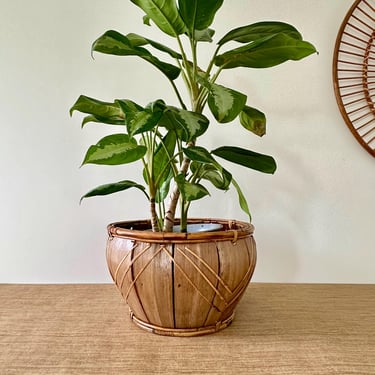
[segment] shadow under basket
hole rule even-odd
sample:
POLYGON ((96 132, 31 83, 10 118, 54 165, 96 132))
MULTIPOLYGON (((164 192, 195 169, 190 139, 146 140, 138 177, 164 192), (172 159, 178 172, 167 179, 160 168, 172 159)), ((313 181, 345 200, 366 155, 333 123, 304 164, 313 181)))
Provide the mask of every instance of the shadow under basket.
POLYGON ((233 320, 235 308, 250 282, 256 263, 256 247, 251 224, 239 221, 216 219, 190 219, 188 224, 203 223, 218 223, 223 225, 221 230, 212 232, 182 233, 151 232, 149 221, 132 221, 113 223, 108 226, 107 261, 110 273, 116 285, 129 307, 132 321, 140 327, 156 334, 172 336, 195 336, 216 332, 228 326, 233 320))

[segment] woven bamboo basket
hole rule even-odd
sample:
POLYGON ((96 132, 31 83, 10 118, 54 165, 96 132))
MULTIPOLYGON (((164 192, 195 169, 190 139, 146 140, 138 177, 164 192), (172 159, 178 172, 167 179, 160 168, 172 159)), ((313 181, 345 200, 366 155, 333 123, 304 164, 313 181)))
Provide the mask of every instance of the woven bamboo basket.
POLYGON ((111 276, 130 309, 130 315, 136 325, 157 334, 173 336, 194 336, 216 332, 228 326, 233 320, 235 308, 249 283, 256 265, 256 247, 253 235, 253 225, 244 222, 215 219, 191 219, 188 224, 201 223, 218 223, 223 225, 222 229, 214 232, 178 233, 150 232, 150 221, 134 221, 114 223, 108 226, 107 261, 111 276))

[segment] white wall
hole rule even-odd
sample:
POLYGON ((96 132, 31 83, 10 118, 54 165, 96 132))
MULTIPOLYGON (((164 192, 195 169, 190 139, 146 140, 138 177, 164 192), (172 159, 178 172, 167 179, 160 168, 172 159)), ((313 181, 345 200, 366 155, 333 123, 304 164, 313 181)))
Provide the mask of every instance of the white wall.
MULTIPOLYGON (((140 23, 142 13, 129 0, 0 0, 0 106, 1 110, 0 183, 0 282, 110 282, 105 263, 106 224, 112 221, 146 217, 149 211, 139 192, 132 192, 88 200, 79 206, 79 197, 95 185, 127 178, 139 180, 134 167, 79 166, 87 147, 112 130, 98 125, 89 125, 81 131, 79 114, 69 119, 68 110, 81 93, 101 99, 131 98, 144 104, 159 97, 174 101, 171 89, 152 68, 136 59, 97 55, 94 61, 89 57, 92 40, 111 27, 123 33, 134 31, 157 39, 155 28, 147 28, 140 23), (150 80, 148 88, 144 89, 143 76, 150 80)), ((227 0, 219 13, 215 27, 219 36, 230 28, 261 20, 276 19, 292 23, 319 49, 319 54, 298 63, 289 63, 271 70, 254 71, 240 70, 223 75, 221 82, 248 94, 249 100, 268 115, 268 135, 260 140, 231 124, 218 126, 207 138, 208 147, 224 143, 235 134, 237 138, 230 141, 232 145, 251 145, 254 150, 271 154, 278 160, 278 171, 273 177, 237 168, 234 173, 242 185, 251 205, 259 252, 259 260, 254 280, 269 282, 322 282, 375 283, 375 242, 374 238, 375 186, 374 159, 359 146, 344 124, 334 98, 331 76, 331 65, 334 42, 340 23, 353 1, 301 0, 231 0, 227 0)), ((191 215, 247 219, 239 210, 234 192, 213 194, 214 199, 205 199, 193 207, 191 215)))

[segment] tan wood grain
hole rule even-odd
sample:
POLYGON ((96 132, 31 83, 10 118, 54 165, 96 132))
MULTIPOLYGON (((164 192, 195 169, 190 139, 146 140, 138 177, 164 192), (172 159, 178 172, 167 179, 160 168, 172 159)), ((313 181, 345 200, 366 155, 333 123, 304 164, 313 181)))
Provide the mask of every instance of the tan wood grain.
POLYGON ((217 253, 213 243, 198 243, 187 246, 175 245, 175 270, 174 274, 175 290, 175 308, 176 326, 190 328, 198 326, 210 325, 207 321, 208 315, 212 307, 212 302, 216 294, 218 280, 214 277, 218 274, 219 262, 217 253), (192 301, 187 305, 186 300, 192 301), (200 293, 195 292, 199 289, 200 293))
POLYGON ((227 329, 211 335, 189 338, 164 337, 145 332, 131 323, 125 303, 113 285, 0 285, 0 374, 9 375, 80 374, 85 375, 106 374, 211 374, 324 375, 375 375, 375 285, 263 284, 251 283, 238 307, 234 322, 227 329))

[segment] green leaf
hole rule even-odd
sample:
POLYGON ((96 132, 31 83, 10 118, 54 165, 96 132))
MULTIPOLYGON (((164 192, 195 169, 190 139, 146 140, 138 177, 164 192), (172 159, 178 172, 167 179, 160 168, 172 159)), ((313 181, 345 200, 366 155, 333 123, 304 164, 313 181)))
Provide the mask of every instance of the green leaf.
MULTIPOLYGON (((133 102, 129 100, 117 100, 119 105, 125 114, 126 121, 125 121, 129 135, 132 136, 148 131, 154 128, 158 123, 163 113, 163 109, 159 106, 153 106, 150 104, 150 108, 154 108, 156 110, 145 109, 133 102)), ((159 103, 162 101, 156 101, 159 103)))
POLYGON ((180 73, 180 69, 173 65, 161 61, 150 53, 147 49, 132 44, 130 39, 116 31, 110 30, 106 32, 95 41, 92 46, 92 50, 97 52, 119 56, 137 56, 152 64, 170 79, 173 80, 177 78, 180 73))
POLYGON ((315 48, 310 42, 302 41, 283 33, 279 33, 271 36, 268 36, 246 45, 239 48, 228 51, 223 54, 216 57, 215 60, 215 64, 223 69, 229 69, 238 67, 259 68, 266 68, 275 66, 290 60, 300 60, 316 52, 315 48))
POLYGON ((191 36, 194 34, 194 30, 203 30, 209 27, 212 23, 214 19, 215 15, 217 11, 223 4, 223 0, 180 0, 178 1, 180 13, 189 31, 189 35, 191 36))
POLYGON ((188 202, 200 199, 209 194, 208 190, 202 185, 188 182, 183 174, 180 174, 175 177, 175 180, 177 184, 181 194, 184 200, 188 202))
POLYGON ((200 146, 190 146, 192 147, 183 148, 184 153, 190 160, 195 161, 202 163, 214 164, 216 162, 215 160, 209 152, 204 148, 200 146))
POLYGON ((194 40, 198 41, 199 42, 212 42, 212 38, 215 33, 216 32, 212 29, 208 28, 207 29, 201 30, 194 30, 194 40))
POLYGON ((140 185, 135 182, 127 180, 126 180, 118 182, 106 184, 98 186, 81 197, 80 202, 85 198, 96 196, 100 196, 107 195, 118 192, 126 190, 130 188, 136 188, 142 191, 146 196, 149 199, 144 186, 140 185))
POLYGON ((92 116, 86 116, 82 122, 82 126, 89 122, 99 122, 109 124, 124 124, 124 120, 125 116, 120 107, 115 103, 105 102, 82 95, 77 99, 77 100, 70 110, 70 115, 72 115, 74 111, 78 111, 82 113, 86 113, 92 116))
POLYGON ((164 45, 160 43, 147 38, 145 38, 137 34, 133 33, 130 33, 126 35, 126 36, 131 43, 132 45, 137 47, 139 46, 150 45, 156 49, 162 52, 169 54, 172 58, 181 60, 182 58, 181 54, 164 45))
POLYGON ((242 43, 248 43, 267 37, 280 33, 288 34, 289 36, 302 41, 302 36, 295 27, 289 24, 281 22, 275 21, 266 21, 264 22, 260 22, 240 27, 232 30, 225 35, 218 43, 220 46, 230 41, 234 41, 242 43))
POLYGON ((273 157, 248 150, 237 147, 224 146, 216 149, 212 151, 213 154, 231 162, 265 173, 273 174, 276 169, 276 163, 273 157))
POLYGON ((144 146, 138 145, 134 138, 132 138, 125 134, 115 134, 113 135, 107 136, 102 139, 95 145, 90 146, 83 161, 82 165, 87 164, 119 165, 122 164, 130 163, 142 158, 148 149, 144 146))
POLYGON ((137 113, 143 111, 144 109, 143 107, 134 102, 130 100, 124 99, 118 99, 114 102, 120 107, 123 112, 125 116, 124 124, 127 125, 132 121, 137 113))
POLYGON ((237 117, 244 107, 246 103, 247 97, 243 94, 239 92, 217 84, 212 84, 210 87, 210 92, 208 96, 208 104, 211 111, 214 116, 218 122, 222 123, 226 123, 232 121, 237 117))
POLYGON ((124 125, 124 119, 118 120, 114 118, 107 118, 98 116, 91 115, 84 117, 84 118, 82 122, 82 127, 83 127, 88 123, 92 122, 96 123, 100 123, 112 125, 124 125))
POLYGON ((174 152, 177 140, 175 132, 168 132, 163 138, 159 144, 155 152, 153 163, 153 174, 155 179, 155 183, 157 183, 157 188, 160 188, 170 175, 171 170, 172 172, 172 167, 174 152))
POLYGON ((168 132, 159 143, 157 147, 152 160, 152 164, 147 164, 143 170, 143 176, 146 183, 150 186, 152 186, 152 190, 156 190, 155 198, 157 203, 161 202, 166 198, 169 191, 170 182, 174 175, 173 170, 173 166, 174 160, 173 160, 176 143, 176 136, 175 132, 168 132), (146 167, 148 171, 147 174, 146 167), (149 175, 151 179, 150 182, 149 175))
POLYGON ((150 19, 146 14, 143 18, 143 24, 149 26, 151 26, 150 19))
POLYGON ((251 107, 245 106, 240 115, 240 122, 243 127, 248 130, 261 137, 266 133, 266 118, 263 112, 251 107))
POLYGON ((209 121, 204 115, 194 112, 185 110, 170 106, 168 106, 160 122, 160 124, 170 130, 176 131, 178 137, 184 141, 184 142, 188 142, 193 140, 205 133, 209 125, 209 121))
POLYGON ((232 177, 230 173, 223 168, 212 156, 206 149, 200 146, 191 146, 183 149, 184 154, 192 161, 190 168, 193 173, 199 179, 204 179, 209 181, 217 188, 223 190, 228 190, 232 177))
POLYGON ((175 0, 131 0, 134 4, 141 8, 146 14, 147 18, 152 20, 163 32, 173 37, 175 37, 182 34, 186 31, 186 27, 178 11, 177 6, 175 0))
POLYGON ((232 180, 232 176, 230 172, 223 168, 219 169, 216 171, 212 169, 209 168, 213 166, 208 166, 206 165, 204 169, 205 169, 205 173, 203 174, 202 178, 208 180, 217 188, 221 190, 228 190, 231 182, 232 180))
POLYGON ((170 172, 168 176, 162 181, 161 185, 157 190, 157 192, 155 198, 156 203, 160 203, 164 201, 167 197, 170 189, 170 184, 173 177, 173 173, 171 169, 170 172))
POLYGON ((128 38, 122 34, 116 31, 112 30, 108 30, 102 35, 93 42, 92 47, 92 51, 119 56, 151 56, 151 53, 146 49, 132 44, 128 38))
POLYGON ((243 211, 249 216, 249 220, 251 223, 252 217, 251 219, 251 214, 249 209, 247 201, 238 184, 235 180, 236 179, 232 179, 232 183, 236 190, 238 195, 239 201, 240 206, 243 211))
POLYGON ((228 190, 232 179, 232 175, 226 170, 220 166, 216 163, 215 165, 211 164, 204 164, 194 161, 193 161, 190 166, 191 171, 200 179, 204 179, 209 181, 217 188, 221 190, 228 190))

